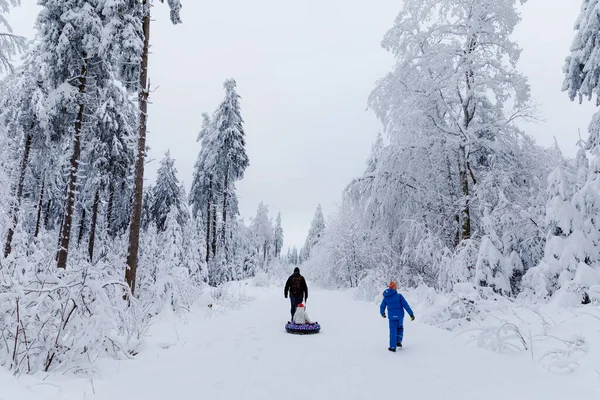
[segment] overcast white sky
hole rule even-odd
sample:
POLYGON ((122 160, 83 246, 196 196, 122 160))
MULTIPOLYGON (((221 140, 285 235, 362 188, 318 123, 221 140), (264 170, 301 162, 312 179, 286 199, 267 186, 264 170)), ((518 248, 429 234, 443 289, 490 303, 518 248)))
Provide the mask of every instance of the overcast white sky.
MULTIPOLYGON (((366 110, 367 98, 377 79, 390 70, 393 60, 379 45, 383 35, 391 26, 401 7, 400 0, 305 0, 301 2, 287 2, 279 0, 182 0, 184 25, 172 26, 169 22, 167 5, 159 4, 154 9, 155 22, 151 33, 152 53, 149 76, 156 91, 152 94, 149 121, 150 156, 157 160, 148 165, 146 181, 154 181, 158 161, 168 148, 175 159, 180 178, 189 189, 193 167, 199 148, 196 138, 201 124, 201 112, 213 112, 223 97, 222 83, 226 78, 235 77, 242 100, 242 111, 246 122, 247 148, 251 162, 244 180, 238 184, 242 216, 247 220, 254 215, 260 200, 269 205, 272 216, 281 210, 287 246, 302 246, 316 206, 321 203, 326 214, 333 212, 345 185, 363 171, 370 147, 380 127, 372 112, 366 110)), ((573 35, 573 25, 581 4, 581 0, 530 0, 521 8, 523 21, 514 36, 523 49, 520 68, 530 79, 534 100, 540 104, 545 122, 526 127, 541 145, 550 146, 556 138, 566 155, 575 155, 578 128, 584 136, 594 110, 593 105, 572 103, 561 90, 562 78, 561 68, 573 35)), ((35 0, 22 0, 23 5, 8 16, 16 32, 32 38, 37 8, 35 0)))

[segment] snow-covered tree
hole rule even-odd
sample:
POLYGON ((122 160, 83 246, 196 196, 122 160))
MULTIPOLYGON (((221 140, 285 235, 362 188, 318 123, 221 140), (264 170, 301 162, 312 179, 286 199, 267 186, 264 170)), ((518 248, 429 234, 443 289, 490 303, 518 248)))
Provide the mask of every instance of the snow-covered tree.
POLYGON ((575 186, 575 177, 563 166, 558 166, 548 178, 548 199, 546 215, 548 230, 548 236, 545 248, 545 255, 540 265, 529 270, 523 280, 523 287, 539 298, 548 298, 556 292, 562 284, 569 280, 564 277, 571 276, 576 271, 579 263, 584 262, 586 257, 586 239, 582 231, 582 217, 581 213, 572 202, 575 186))
POLYGON ((282 222, 281 213, 278 213, 274 229, 274 240, 273 244, 274 246, 275 258, 279 258, 281 254, 282 249, 284 240, 284 234, 282 226, 282 222))
POLYGON ((167 151, 164 158, 160 161, 160 166, 157 172, 157 177, 155 186, 153 187, 152 200, 150 207, 150 218, 156 225, 159 231, 165 231, 167 217, 173 209, 176 214, 180 225, 183 225, 186 219, 185 203, 182 203, 181 188, 177 175, 177 171, 174 165, 174 160, 170 156, 170 152, 167 151))
MULTIPOLYGON (((438 164, 449 163, 448 173, 453 180, 455 201, 460 205, 456 213, 459 224, 457 231, 459 240, 470 239, 473 230, 472 203, 473 188, 482 177, 478 160, 487 154, 494 153, 502 141, 517 140, 520 134, 514 124, 516 118, 526 116, 529 109, 529 88, 525 79, 515 68, 521 51, 510 37, 519 19, 515 6, 516 0, 484 0, 475 2, 468 0, 407 0, 392 29, 385 36, 382 46, 396 57, 397 62, 392 73, 380 80, 370 99, 370 104, 394 142, 406 143, 406 146, 429 148, 437 153, 438 164)), ((428 159, 424 157, 422 162, 411 167, 418 169, 426 166, 428 159)))
MULTIPOLYGON (((80 164, 89 142, 96 136, 93 124, 96 109, 103 101, 101 97, 112 96, 118 102, 127 96, 123 92, 115 97, 120 88, 114 81, 120 78, 119 74, 122 64, 121 50, 124 42, 129 46, 137 44, 141 49, 142 38, 134 33, 128 36, 126 41, 122 40, 127 29, 114 30, 115 20, 122 21, 134 16, 137 5, 127 0, 97 0, 93 1, 71 0, 60 2, 49 0, 40 0, 41 9, 36 25, 38 32, 33 52, 46 66, 44 78, 50 91, 49 98, 53 101, 49 107, 54 109, 53 122, 71 143, 66 196, 60 239, 60 246, 57 259, 59 267, 66 268, 72 225, 80 183, 80 164)), ((132 18, 131 25, 135 24, 136 18, 132 18)))
POLYGON ((230 236, 229 232, 231 228, 228 224, 228 216, 233 219, 238 216, 237 199, 235 195, 235 182, 242 178, 249 162, 245 147, 245 135, 239 101, 240 97, 236 90, 236 81, 230 78, 224 84, 226 94, 224 100, 215 112, 212 118, 213 132, 217 137, 216 169, 219 171, 218 175, 222 180, 222 193, 221 197, 222 203, 222 229, 221 238, 223 245, 227 247, 227 241, 230 236))
MULTIPOLYGON (((125 49, 121 66, 125 68, 121 75, 128 83, 129 88, 137 88, 139 105, 138 132, 135 167, 134 168, 133 193, 131 208, 131 222, 129 226, 129 239, 127 257, 127 266, 125 274, 125 278, 132 292, 135 292, 142 213, 144 186, 144 172, 145 166, 148 102, 150 91, 148 75, 151 19, 152 0, 145 0, 135 1, 129 0, 131 5, 135 5, 131 14, 134 17, 139 15, 141 19, 140 30, 143 36, 143 43, 139 57, 139 73, 136 67, 128 66, 128 62, 133 62, 138 59, 136 52, 137 46, 130 46, 125 49), (135 75, 139 78, 137 87, 133 82, 135 75)), ((182 23, 180 13, 182 6, 180 0, 167 0, 170 10, 170 19, 173 24, 182 23)), ((164 0, 159 1, 164 4, 164 0)))
MULTIPOLYGON (((523 279, 523 286, 538 297, 548 298, 562 289, 580 301, 584 301, 591 286, 600 284, 600 251, 597 246, 600 241, 600 225, 596 218, 600 211, 600 111, 594 117, 588 128, 589 136, 584 148, 581 140, 576 162, 576 171, 572 173, 564 166, 560 166, 550 175, 548 193, 549 198, 546 213, 549 229, 544 258, 539 266, 529 271, 523 279)), ((584 0, 575 25, 576 34, 564 67, 565 79, 563 87, 571 100, 578 98, 580 102, 584 99, 590 100, 596 95, 596 104, 600 104, 599 90, 600 86, 600 46, 598 42, 600 29, 600 3, 596 0, 584 0)))
POLYGON ((221 180, 219 176, 219 172, 216 166, 216 157, 218 149, 217 135, 214 132, 210 116, 204 112, 203 117, 203 125, 197 140, 201 142, 201 148, 196 162, 194 166, 193 179, 189 197, 189 202, 192 208, 192 212, 194 216, 201 215, 205 223, 206 256, 208 261, 213 257, 216 252, 217 239, 213 231, 216 233, 217 212, 221 189, 221 180))
POLYGON ((269 217, 269 212, 268 207, 262 201, 258 206, 256 217, 251 221, 250 229, 254 244, 257 251, 261 256, 264 265, 269 261, 271 255, 274 238, 273 226, 269 217))
POLYGON ((287 263, 291 265, 298 265, 299 263, 299 254, 298 250, 296 246, 295 246, 291 249, 288 248, 287 261, 287 263))
POLYGON ((314 216, 304 245, 300 252, 300 257, 302 261, 306 261, 310 258, 312 249, 319 243, 321 239, 326 226, 325 223, 325 219, 323 214, 321 205, 319 204, 317 208, 314 216))
POLYGON ((25 38, 14 34, 10 24, 8 23, 7 15, 12 7, 20 5, 21 0, 0 0, 0 74, 5 73, 12 70, 11 59, 25 49, 26 43, 25 38))
POLYGON ((37 52, 48 67, 46 77, 53 98, 59 98, 55 106, 65 111, 57 113, 57 118, 64 122, 63 129, 72 140, 71 154, 63 220, 59 240, 59 250, 57 258, 59 268, 66 268, 73 218, 75 211, 78 175, 82 150, 82 145, 86 113, 86 106, 90 103, 88 94, 92 79, 102 86, 102 79, 106 80, 107 71, 111 71, 110 65, 105 64, 101 51, 103 21, 94 4, 83 0, 72 0, 61 2, 50 0, 40 0, 38 4, 42 7, 36 25, 38 31, 37 52))
POLYGON ((585 98, 590 101, 595 94, 597 105, 600 105, 599 89, 600 87, 600 21, 598 17, 600 13, 600 4, 598 0, 583 0, 580 13, 575 23, 576 35, 572 42, 569 55, 566 60, 563 70, 565 74, 563 89, 568 92, 569 97, 573 100, 578 97, 580 102, 585 98))
POLYGON ((46 159, 50 158, 51 152, 49 148, 51 140, 45 114, 47 89, 44 88, 42 66, 30 57, 26 62, 24 67, 9 77, 5 83, 10 94, 3 101, 0 124, 4 124, 10 136, 18 144, 17 155, 21 161, 16 176, 15 194, 16 200, 11 212, 11 222, 8 229, 4 251, 5 258, 11 251, 11 244, 15 228, 18 223, 18 217, 26 184, 26 175, 33 153, 43 151, 46 159))
POLYGON ((232 260, 234 249, 231 247, 237 225, 236 218, 239 213, 235 185, 236 181, 241 179, 249 163, 245 148, 245 135, 239 101, 240 97, 236 90, 236 82, 232 79, 225 81, 224 87, 226 93, 223 101, 211 116, 203 114, 203 125, 198 138, 201 143, 201 149, 195 165, 192 186, 189 199, 194 216, 200 212, 206 225, 206 237, 207 261, 215 257, 219 251, 223 249, 221 262, 226 264, 232 260))

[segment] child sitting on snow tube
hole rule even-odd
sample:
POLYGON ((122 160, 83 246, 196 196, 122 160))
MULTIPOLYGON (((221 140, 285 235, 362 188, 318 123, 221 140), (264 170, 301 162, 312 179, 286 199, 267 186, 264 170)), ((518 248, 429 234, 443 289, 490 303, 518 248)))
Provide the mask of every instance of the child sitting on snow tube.
POLYGON ((288 333, 303 334, 312 334, 319 333, 321 328, 318 322, 311 322, 306 312, 304 305, 302 303, 297 306, 297 309, 291 322, 286 323, 286 330, 288 333))
POLYGON ((310 324, 312 324, 305 309, 303 304, 301 302, 297 307, 296 311, 294 315, 293 320, 292 322, 297 325, 310 324))

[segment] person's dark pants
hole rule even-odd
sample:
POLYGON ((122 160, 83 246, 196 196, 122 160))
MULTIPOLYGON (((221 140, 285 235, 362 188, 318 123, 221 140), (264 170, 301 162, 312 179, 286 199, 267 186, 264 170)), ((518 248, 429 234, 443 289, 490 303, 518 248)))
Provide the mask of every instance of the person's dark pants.
POLYGON ((301 296, 298 297, 294 296, 290 296, 291 308, 291 322, 293 322, 293 318, 296 311, 298 305, 303 302, 303 297, 301 296))

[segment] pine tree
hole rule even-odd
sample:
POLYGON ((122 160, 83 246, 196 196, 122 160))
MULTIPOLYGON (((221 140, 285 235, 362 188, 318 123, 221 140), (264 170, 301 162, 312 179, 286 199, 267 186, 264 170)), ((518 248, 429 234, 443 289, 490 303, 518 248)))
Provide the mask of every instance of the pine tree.
POLYGON ((216 167, 216 156, 218 149, 217 135, 214 129, 209 114, 203 113, 203 125, 197 140, 201 142, 201 149, 194 167, 193 179, 189 199, 189 203, 192 207, 192 213, 195 218, 199 213, 205 222, 206 258, 207 263, 214 255, 216 250, 212 247, 213 241, 213 227, 216 221, 217 205, 222 181, 219 176, 219 172, 216 167))
POLYGON ((281 213, 278 213, 274 230, 274 250, 275 254, 274 255, 276 259, 280 257, 283 246, 284 239, 284 235, 282 226, 281 213))
POLYGON ((82 144, 86 112, 86 106, 89 102, 88 92, 90 80, 95 80, 97 85, 102 85, 101 79, 106 79, 106 72, 110 70, 102 58, 100 46, 103 22, 101 16, 90 2, 83 0, 71 0, 60 2, 49 0, 39 0, 42 7, 37 23, 39 38, 39 53, 48 66, 46 79, 51 90, 60 90, 62 97, 60 107, 65 110, 74 110, 68 113, 64 112, 59 115, 65 124, 64 128, 72 135, 72 144, 63 220, 59 240, 59 249, 57 257, 58 268, 66 268, 77 190, 77 181, 82 151, 82 144), (70 121, 75 121, 73 126, 70 121))
POLYGON ((177 177, 177 171, 174 165, 174 161, 170 156, 169 150, 167 151, 164 158, 160 163, 160 167, 157 172, 157 179, 153 191, 152 198, 153 202, 150 206, 150 219, 156 224, 157 228, 160 232, 165 230, 167 217, 172 210, 176 213, 178 220, 181 226, 185 221, 184 212, 184 205, 182 202, 181 187, 177 177))
POLYGON ((567 91, 570 99, 573 100, 578 96, 580 103, 586 97, 589 101, 595 94, 597 98, 596 103, 600 105, 599 89, 600 85, 600 21, 598 17, 600 13, 600 4, 598 0, 583 0, 582 6, 578 17, 575 24, 576 35, 571 45, 570 54, 567 58, 563 69, 565 76, 565 80, 563 86, 563 90, 567 91))
POLYGON ((258 206, 256 217, 252 221, 250 227, 251 232, 257 253, 261 255, 263 265, 268 263, 271 253, 271 248, 274 238, 273 226, 269 218, 269 213, 268 208, 262 201, 258 206))
POLYGON ((290 264, 297 265, 299 264, 299 254, 298 250, 296 246, 293 247, 291 254, 290 264))
MULTIPOLYGON (((143 193, 147 124, 148 100, 150 91, 148 79, 148 66, 151 19, 150 13, 152 0, 142 0, 141 7, 143 43, 140 61, 138 93, 139 107, 138 134, 137 150, 134 174, 133 197, 126 269, 125 278, 133 294, 135 290, 139 245, 143 199, 143 193)), ((176 24, 181 23, 180 13, 181 7, 180 0, 168 0, 171 13, 171 23, 176 24)))
POLYGON ((319 243, 325 230, 325 219, 323 214, 321 205, 318 205, 317 209, 313 218, 304 246, 300 252, 300 257, 304 262, 310 258, 312 249, 319 243))
POLYGON ((229 225, 228 216, 233 219, 238 215, 237 200, 235 193, 235 182, 241 179, 249 163, 245 148, 245 135, 239 101, 240 97, 237 92, 235 80, 229 79, 224 84, 226 94, 224 100, 214 114, 212 121, 213 127, 218 139, 216 159, 216 167, 219 172, 218 176, 222 179, 222 219, 221 240, 226 249, 224 254, 228 254, 227 243, 231 235, 230 231, 234 224, 229 225))
MULTIPOLYGON (((600 111, 594 117, 588 128, 589 134, 585 147, 590 156, 589 161, 582 145, 577 156, 577 171, 574 177, 569 176, 559 168, 551 176, 549 182, 549 192, 550 198, 547 214, 550 230, 543 262, 526 276, 528 285, 538 296, 547 297, 560 288, 577 293, 583 302, 591 282, 585 277, 594 274, 599 275, 600 252, 597 245, 600 241, 600 223, 596 217, 600 212, 600 111)), ((598 41, 600 29, 600 3, 596 0, 584 0, 575 25, 576 34, 564 67, 565 79, 563 87, 572 101, 577 97, 581 103, 585 99, 590 100, 596 95, 596 104, 600 106, 600 45, 598 41)))
POLYGON ((586 239, 582 231, 583 216, 581 212, 572 201, 575 187, 575 176, 562 165, 558 165, 548 178, 548 201, 546 209, 546 223, 548 227, 548 232, 544 257, 541 263, 528 271, 523 280, 523 286, 539 298, 547 298, 554 294, 560 287, 571 279, 579 264, 585 261, 586 254, 580 252, 586 250, 587 246, 586 239))
MULTIPOLYGON (((236 82, 231 79, 225 82, 224 86, 226 94, 224 100, 210 118, 207 114, 203 114, 203 125, 198 138, 201 143, 201 149, 194 170, 194 176, 189 201, 192 206, 193 216, 201 213, 206 225, 206 256, 208 261, 220 254, 217 264, 224 265, 231 261, 235 250, 232 245, 236 227, 235 219, 239 213, 235 185, 236 181, 240 180, 249 164, 248 158, 245 150, 245 135, 239 101, 240 97, 236 90, 236 82)), ((210 275, 215 277, 215 272, 210 275)))
POLYGON ((14 233, 14 229, 18 223, 18 218, 26 182, 26 174, 32 153, 47 148, 46 134, 47 130, 43 121, 46 104, 47 91, 44 86, 40 69, 41 66, 30 58, 26 62, 24 68, 18 72, 7 82, 13 95, 8 98, 1 115, 2 121, 7 127, 14 140, 21 143, 20 164, 16 187, 16 200, 10 215, 11 222, 9 227, 5 244, 4 257, 11 253, 12 240, 14 233))
POLYGON ((10 12, 10 8, 16 6, 20 5, 20 0, 0 0, 0 29, 5 28, 5 32, 0 31, 0 75, 13 70, 11 59, 19 53, 25 50, 26 44, 25 38, 14 34, 6 16, 10 12))
POLYGON ((90 142, 89 149, 86 153, 88 172, 88 178, 86 185, 91 193, 93 198, 88 249, 90 261, 93 257, 94 245, 100 200, 107 194, 107 200, 106 221, 107 229, 114 237, 113 215, 115 192, 129 177, 133 164, 133 149, 136 121, 136 107, 124 86, 117 81, 111 81, 103 88, 98 88, 96 94, 98 103, 95 119, 95 134, 90 142))

